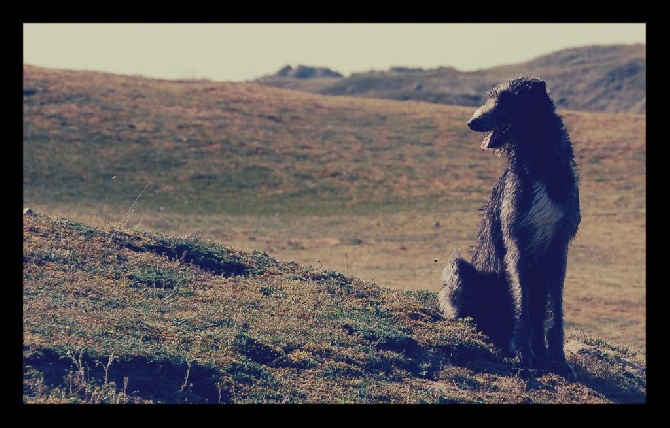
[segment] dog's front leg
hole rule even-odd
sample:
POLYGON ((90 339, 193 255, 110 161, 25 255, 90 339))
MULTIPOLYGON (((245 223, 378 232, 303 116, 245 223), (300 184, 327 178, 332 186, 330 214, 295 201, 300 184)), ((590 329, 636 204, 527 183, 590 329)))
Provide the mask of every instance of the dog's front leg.
POLYGON ((512 294, 515 310, 515 322, 513 334, 513 347, 519 356, 522 368, 527 369, 532 368, 534 364, 531 344, 532 330, 530 312, 529 278, 530 274, 528 267, 524 265, 518 246, 516 242, 508 242, 507 247, 506 262, 507 276, 512 294))
POLYGON ((534 257, 530 252, 533 231, 521 213, 526 212, 528 208, 523 206, 525 189, 521 184, 523 180, 518 180, 515 175, 510 174, 505 184, 500 200, 500 222, 505 250, 504 257, 504 263, 505 271, 514 306, 515 323, 512 338, 512 344, 513 348, 520 358, 522 368, 527 369, 532 368, 534 364, 531 343, 532 328, 531 323, 529 286, 531 286, 532 274, 531 268, 534 257))
POLYGON ((529 313, 531 329, 531 346, 533 354, 533 361, 536 366, 540 367, 545 364, 547 355, 547 347, 545 337, 545 321, 547 318, 547 283, 546 272, 542 268, 541 263, 533 266, 531 275, 528 279, 529 286, 525 289, 529 292, 529 313))
POLYGON ((574 369, 567 363, 564 350, 563 296, 564 282, 567 266, 567 251, 565 246, 552 251, 553 256, 552 263, 548 264, 547 281, 549 306, 552 316, 552 322, 548 330, 547 336, 548 352, 548 363, 549 369, 573 380, 576 376, 574 369))

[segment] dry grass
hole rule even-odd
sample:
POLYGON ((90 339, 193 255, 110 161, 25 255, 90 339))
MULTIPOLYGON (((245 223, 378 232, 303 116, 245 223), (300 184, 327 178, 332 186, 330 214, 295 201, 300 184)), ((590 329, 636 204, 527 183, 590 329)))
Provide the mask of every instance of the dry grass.
POLYGON ((644 352, 569 331, 567 354, 579 377, 576 383, 550 373, 537 373, 529 379, 518 377, 516 360, 502 358, 468 322, 442 320, 434 292, 385 288, 338 272, 276 261, 263 253, 239 251, 191 236, 174 236, 111 227, 100 229, 78 222, 34 214, 24 215, 24 403, 334 403, 642 403, 646 401, 646 365, 644 352))
MULTIPOLYGON (((25 66, 24 87, 33 89, 24 99, 24 204, 49 215, 62 216, 103 228, 122 225, 180 236, 196 236, 248 251, 265 252, 279 260, 336 272, 397 290, 438 291, 441 266, 456 249, 465 254, 473 242, 479 218, 478 212, 505 163, 477 150, 480 138, 463 126, 472 109, 411 102, 320 96, 253 85, 190 81, 178 82, 83 72, 68 72, 25 66)), ((582 225, 571 248, 565 294, 566 326, 608 340, 642 349, 646 348, 646 116, 564 111, 564 117, 574 143, 581 176, 582 225)))

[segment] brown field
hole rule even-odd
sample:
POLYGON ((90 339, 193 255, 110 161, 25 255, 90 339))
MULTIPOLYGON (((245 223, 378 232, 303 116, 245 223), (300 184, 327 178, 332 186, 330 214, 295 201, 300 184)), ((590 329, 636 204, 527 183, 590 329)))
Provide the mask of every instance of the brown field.
MULTIPOLYGON (((40 212, 103 225, 118 224, 179 235, 193 234, 241 249, 264 251, 276 259, 332 269, 392 288, 438 291, 441 268, 456 249, 466 254, 475 237, 481 207, 505 161, 478 150, 480 137, 464 126, 472 108, 411 102, 321 96, 246 84, 154 81, 137 77, 66 73, 26 67, 23 86, 41 89, 24 102, 24 204, 40 212), (217 177, 230 171, 231 177, 247 176, 251 186, 206 185, 204 176, 217 177), (184 163, 169 170, 176 159, 184 163), (141 151, 151 149, 151 158, 141 151), (77 99, 68 102, 67 93, 77 99)), ((570 251, 564 299, 567 326, 642 348, 646 347, 646 116, 561 111, 573 141, 581 178, 582 225, 570 251)))

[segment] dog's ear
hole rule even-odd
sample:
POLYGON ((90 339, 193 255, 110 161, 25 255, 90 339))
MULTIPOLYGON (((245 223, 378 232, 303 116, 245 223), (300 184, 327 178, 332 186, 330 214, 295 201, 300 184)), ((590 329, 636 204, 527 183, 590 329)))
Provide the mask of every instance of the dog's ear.
POLYGON ((531 90, 534 92, 543 94, 547 94, 546 82, 543 80, 538 80, 540 79, 533 81, 532 85, 531 86, 531 90))

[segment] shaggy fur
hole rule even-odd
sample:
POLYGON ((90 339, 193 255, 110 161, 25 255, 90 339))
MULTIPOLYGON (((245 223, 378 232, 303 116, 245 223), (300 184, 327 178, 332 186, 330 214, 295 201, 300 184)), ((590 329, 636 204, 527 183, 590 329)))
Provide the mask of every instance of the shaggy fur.
POLYGON ((488 133, 481 144, 482 150, 494 150, 507 156, 508 166, 493 188, 490 199, 483 208, 483 216, 470 262, 455 256, 444 269, 439 297, 440 306, 447 319, 471 317, 479 329, 495 343, 509 353, 518 353, 524 368, 547 367, 565 374, 573 372, 565 360, 562 297, 567 264, 568 246, 576 234, 580 220, 578 177, 568 134, 547 92, 545 82, 535 77, 522 76, 497 85, 489 94, 488 100, 475 111, 468 123, 470 130, 488 133))

